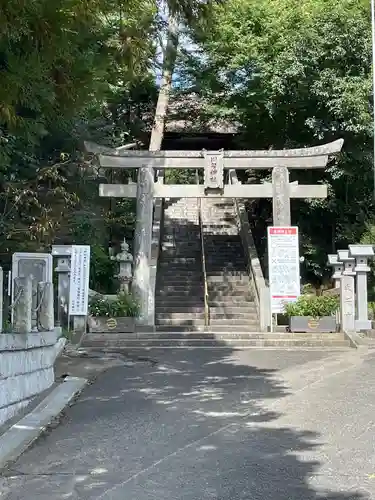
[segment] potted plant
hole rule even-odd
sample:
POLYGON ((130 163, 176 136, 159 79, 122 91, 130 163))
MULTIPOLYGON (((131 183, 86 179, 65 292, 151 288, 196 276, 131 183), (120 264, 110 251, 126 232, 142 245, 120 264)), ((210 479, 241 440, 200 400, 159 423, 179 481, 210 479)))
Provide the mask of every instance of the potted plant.
POLYGON ((285 312, 289 319, 289 328, 291 332, 335 332, 337 327, 335 314, 339 306, 338 296, 326 295, 317 296, 311 295, 301 295, 296 302, 285 304, 285 312))
POLYGON ((107 297, 99 294, 92 297, 89 302, 89 331, 95 333, 126 333, 135 331, 135 327, 136 319, 139 313, 139 305, 132 295, 128 293, 122 292, 113 297, 107 297))

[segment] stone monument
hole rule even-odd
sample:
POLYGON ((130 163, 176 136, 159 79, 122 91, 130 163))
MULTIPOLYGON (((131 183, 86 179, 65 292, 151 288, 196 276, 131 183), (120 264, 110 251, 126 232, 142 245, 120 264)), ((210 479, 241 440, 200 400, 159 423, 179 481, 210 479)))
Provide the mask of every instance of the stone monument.
MULTIPOLYGON (((32 299, 33 305, 32 322, 32 326, 35 331, 37 329, 35 312, 37 301, 37 286, 38 282, 52 282, 52 255, 45 253, 17 252, 12 255, 12 286, 11 299, 13 304, 15 296, 15 279, 20 278, 27 278, 31 280, 32 286, 32 299)), ((13 320, 13 309, 12 311, 12 322, 13 320)))

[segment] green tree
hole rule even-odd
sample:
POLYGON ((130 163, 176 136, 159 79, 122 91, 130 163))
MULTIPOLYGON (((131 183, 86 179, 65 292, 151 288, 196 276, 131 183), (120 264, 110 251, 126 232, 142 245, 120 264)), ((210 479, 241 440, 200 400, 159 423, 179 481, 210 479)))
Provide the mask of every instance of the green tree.
MULTIPOLYGON (((212 115, 229 117, 237 122, 242 133, 242 146, 248 148, 276 148, 306 146, 327 142, 339 137, 345 138, 344 153, 323 172, 292 173, 291 180, 298 180, 302 183, 325 182, 330 187, 328 200, 305 202, 292 201, 293 212, 292 221, 301 227, 303 250, 307 258, 305 272, 309 279, 319 282, 326 280, 325 262, 327 253, 342 245, 359 240, 367 222, 374 217, 372 172, 371 79, 370 2, 351 0, 307 0, 230 0, 222 5, 215 6, 210 26, 195 39, 202 46, 202 57, 191 62, 191 70, 202 93, 210 97, 212 115)), ((263 235, 271 213, 269 201, 262 201, 251 205, 252 210, 263 214, 263 235)))

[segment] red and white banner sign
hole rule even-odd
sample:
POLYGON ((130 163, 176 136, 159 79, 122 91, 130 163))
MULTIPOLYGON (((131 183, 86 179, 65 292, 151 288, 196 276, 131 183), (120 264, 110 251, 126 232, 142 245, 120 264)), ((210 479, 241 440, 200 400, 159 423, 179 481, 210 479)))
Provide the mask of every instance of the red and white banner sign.
POLYGON ((271 301, 271 313, 284 313, 284 303, 296 301, 300 294, 300 271, 299 248, 299 241, 298 228, 293 226, 287 227, 268 227, 268 255, 269 281, 271 301))

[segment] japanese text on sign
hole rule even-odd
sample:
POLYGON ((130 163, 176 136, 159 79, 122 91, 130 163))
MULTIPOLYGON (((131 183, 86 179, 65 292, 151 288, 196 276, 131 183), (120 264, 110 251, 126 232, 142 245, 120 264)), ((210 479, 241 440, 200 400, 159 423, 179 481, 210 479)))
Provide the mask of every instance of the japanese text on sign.
POLYGON ((213 188, 211 189, 223 188, 224 171, 223 170, 223 154, 210 153, 206 152, 205 157, 206 161, 205 168, 204 182, 205 188, 213 188))
POLYGON ((271 301, 271 313, 284 313, 284 303, 296 301, 300 294, 300 275, 299 246, 298 227, 268 227, 268 253, 269 275, 269 281, 271 301))
POLYGON ((86 245, 73 245, 71 253, 70 289, 69 298, 69 314, 75 316, 86 316, 88 311, 89 274, 90 266, 90 246, 86 245))

